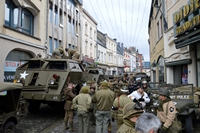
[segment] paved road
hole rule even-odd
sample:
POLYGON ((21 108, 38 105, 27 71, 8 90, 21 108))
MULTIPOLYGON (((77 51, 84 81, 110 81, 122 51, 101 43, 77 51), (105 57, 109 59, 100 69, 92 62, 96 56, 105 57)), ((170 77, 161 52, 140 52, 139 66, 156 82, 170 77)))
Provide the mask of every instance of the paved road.
MULTIPOLYGON (((28 113, 27 116, 23 118, 16 128, 16 133, 70 133, 69 130, 64 130, 64 124, 63 119, 64 115, 64 111, 62 107, 56 107, 52 108, 46 105, 42 105, 39 112, 34 114, 32 114, 28 113)), ((89 132, 87 133, 95 133, 95 126, 91 126, 89 128, 89 132)), ((75 115, 74 122, 75 127, 78 129, 78 126, 77 115, 75 115)), ((118 130, 116 128, 117 126, 115 122, 113 124, 112 122, 113 133, 114 133, 118 130)), ((77 132, 72 132, 75 133, 79 133, 77 132)))
MULTIPOLYGON (((26 117, 23 118, 16 128, 16 133, 70 133, 69 130, 64 131, 64 122, 63 124, 64 111, 62 107, 56 107, 52 108, 46 105, 42 105, 42 106, 39 112, 34 114, 32 114, 28 113, 26 117)), ((198 120, 195 124, 194 130, 195 128, 195 133, 200 133, 200 120, 198 120)), ((112 122, 112 133, 116 133, 117 129, 116 130, 117 126, 115 121, 113 124, 112 122)), ((90 126, 89 131, 88 133, 95 133, 95 126, 90 126)), ((74 124, 77 129, 78 127, 77 114, 76 116, 75 114, 74 124)), ((77 132, 72 132, 75 133, 79 133, 77 132)))

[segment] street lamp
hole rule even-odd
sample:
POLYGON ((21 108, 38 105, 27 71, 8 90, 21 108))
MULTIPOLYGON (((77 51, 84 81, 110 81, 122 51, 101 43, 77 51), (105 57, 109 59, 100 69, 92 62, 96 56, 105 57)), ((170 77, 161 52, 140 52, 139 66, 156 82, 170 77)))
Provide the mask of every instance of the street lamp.
POLYGON ((163 17, 164 21, 164 26, 165 30, 168 29, 168 25, 164 15, 162 11, 160 10, 160 6, 156 5, 153 6, 158 9, 161 13, 163 17))

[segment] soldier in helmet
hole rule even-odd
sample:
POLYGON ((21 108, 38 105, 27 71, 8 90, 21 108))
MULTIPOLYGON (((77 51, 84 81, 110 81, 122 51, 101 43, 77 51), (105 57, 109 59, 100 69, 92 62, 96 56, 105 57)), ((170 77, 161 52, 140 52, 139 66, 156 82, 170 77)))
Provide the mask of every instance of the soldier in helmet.
POLYGON ((116 117, 118 129, 123 123, 123 107, 128 103, 133 101, 129 98, 126 96, 129 94, 129 90, 128 90, 127 86, 123 86, 121 90, 121 95, 114 100, 112 110, 115 111, 116 111, 117 115, 116 117))
POLYGON ((76 50, 67 48, 65 48, 65 50, 68 54, 67 58, 70 59, 72 59, 73 56, 76 52, 76 50))
POLYGON ((143 81, 142 82, 142 87, 144 91, 148 94, 148 97, 150 95, 151 91, 146 80, 145 80, 143 81))
POLYGON ((55 58, 59 59, 65 57, 63 56, 67 56, 66 55, 62 46, 61 46, 57 48, 52 51, 52 55, 54 59, 55 58))
POLYGON ((80 91, 80 94, 76 96, 73 100, 73 107, 75 108, 77 107, 78 120, 79 124, 78 132, 81 133, 88 133, 89 123, 89 118, 90 114, 89 112, 91 109, 92 108, 91 103, 91 96, 87 93, 89 93, 88 88, 85 86, 83 86, 80 91))
POLYGON ((130 102, 126 104, 123 109, 123 123, 117 131, 117 133, 136 133, 135 128, 135 124, 138 118, 143 112, 142 107, 137 104, 133 102, 130 102))
POLYGON ((160 88, 159 93, 159 98, 160 102, 158 108, 157 115, 161 122, 163 123, 161 129, 160 128, 160 133, 169 133, 169 128, 174 120, 176 116, 176 108, 171 99, 169 96, 170 95, 169 90, 168 90, 164 88, 160 88))

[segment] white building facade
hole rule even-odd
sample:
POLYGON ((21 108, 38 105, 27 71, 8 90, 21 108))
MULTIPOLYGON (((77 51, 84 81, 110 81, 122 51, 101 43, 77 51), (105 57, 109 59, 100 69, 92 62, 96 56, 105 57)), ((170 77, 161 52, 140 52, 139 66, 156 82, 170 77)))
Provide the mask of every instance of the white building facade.
POLYGON ((82 58, 83 58, 85 62, 92 63, 94 63, 95 58, 96 60, 97 52, 97 45, 96 47, 97 41, 97 23, 91 15, 84 9, 83 8, 82 19, 83 17, 82 22, 83 27, 82 30, 83 28, 82 35, 82 43, 81 48, 82 58))

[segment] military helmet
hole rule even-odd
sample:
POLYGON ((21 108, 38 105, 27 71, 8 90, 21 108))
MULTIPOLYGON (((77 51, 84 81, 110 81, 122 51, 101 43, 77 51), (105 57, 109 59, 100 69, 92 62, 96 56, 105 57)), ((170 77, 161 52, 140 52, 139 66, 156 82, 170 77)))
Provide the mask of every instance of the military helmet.
POLYGON ((133 102, 130 102, 126 104, 123 109, 123 118, 129 118, 131 116, 140 116, 143 112, 143 111, 141 106, 133 102))
POLYGON ((85 83, 88 84, 92 84, 92 81, 89 80, 85 83))
POLYGON ((85 93, 85 94, 89 93, 89 89, 88 86, 83 86, 80 91, 80 93, 85 93))
POLYGON ((102 84, 102 87, 108 87, 108 82, 104 82, 106 81, 102 82, 101 86, 102 84))
POLYGON ((147 84, 147 81, 144 80, 142 83, 143 84, 147 84))
POLYGON ((168 90, 164 88, 160 88, 159 93, 161 95, 163 95, 169 97, 170 93, 169 90, 168 90))
POLYGON ((121 90, 121 92, 128 93, 129 91, 127 86, 123 86, 121 90))

